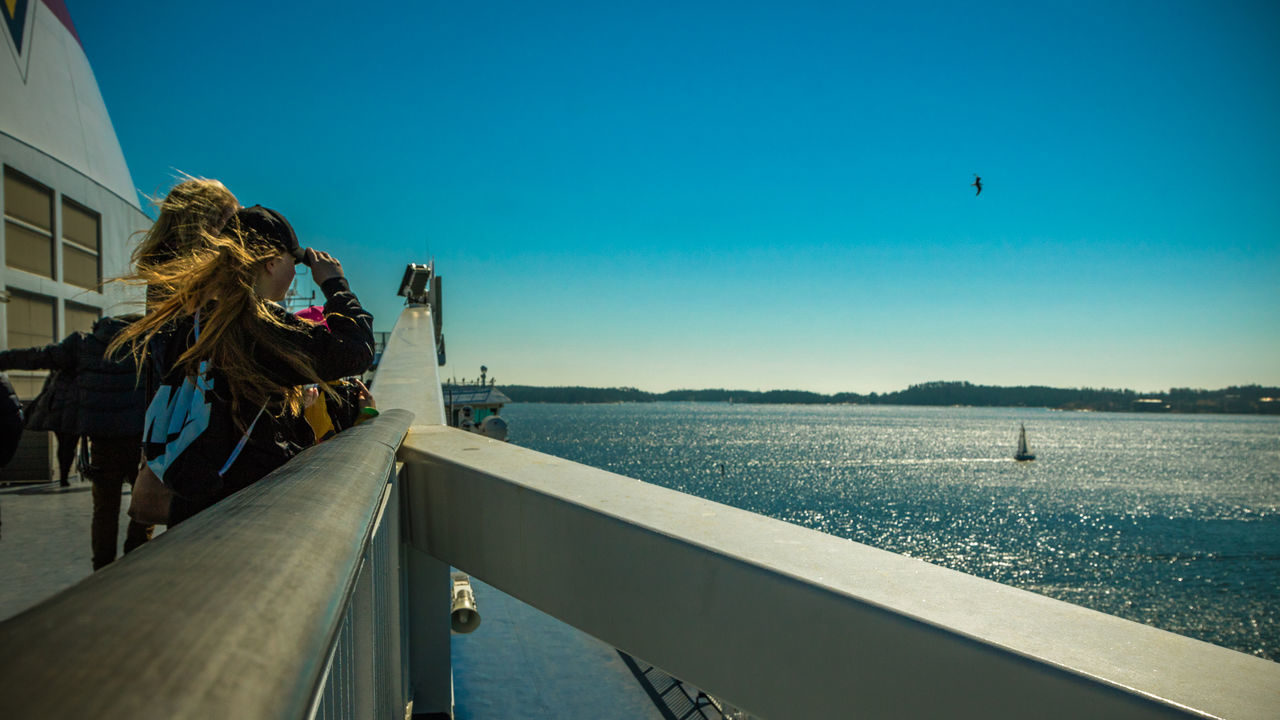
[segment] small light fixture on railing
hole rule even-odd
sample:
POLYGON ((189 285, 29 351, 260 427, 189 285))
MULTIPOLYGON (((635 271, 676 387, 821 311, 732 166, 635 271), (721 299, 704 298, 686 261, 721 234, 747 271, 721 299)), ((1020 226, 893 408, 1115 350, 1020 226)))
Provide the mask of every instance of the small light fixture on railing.
POLYGON ((454 633, 465 634, 474 631, 479 625, 481 621, 475 600, 474 592, 470 584, 468 575, 462 573, 452 573, 451 578, 451 628, 454 633))

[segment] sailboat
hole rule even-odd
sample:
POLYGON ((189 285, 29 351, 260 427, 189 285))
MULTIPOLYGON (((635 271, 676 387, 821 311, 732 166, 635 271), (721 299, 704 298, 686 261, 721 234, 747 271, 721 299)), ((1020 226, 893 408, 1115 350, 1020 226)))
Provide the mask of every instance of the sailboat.
POLYGON ((1025 424, 1020 424, 1020 428, 1017 448, 1014 459, 1017 461, 1030 461, 1036 458, 1035 454, 1031 453, 1028 447, 1026 436, 1025 424))

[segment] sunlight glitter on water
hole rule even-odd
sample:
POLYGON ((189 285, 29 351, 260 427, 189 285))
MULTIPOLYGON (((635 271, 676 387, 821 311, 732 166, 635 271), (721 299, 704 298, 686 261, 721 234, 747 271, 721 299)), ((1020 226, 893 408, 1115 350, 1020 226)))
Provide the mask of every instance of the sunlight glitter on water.
POLYGON ((605 406, 511 405, 506 411, 515 443, 850 539, 1269 658, 1280 656, 1280 419, 1248 416, 1180 416, 1050 412, 1036 409, 919 408, 871 406, 761 406, 661 403, 605 406), (1018 424, 1025 423, 1037 461, 1025 464, 1011 460, 1018 424))

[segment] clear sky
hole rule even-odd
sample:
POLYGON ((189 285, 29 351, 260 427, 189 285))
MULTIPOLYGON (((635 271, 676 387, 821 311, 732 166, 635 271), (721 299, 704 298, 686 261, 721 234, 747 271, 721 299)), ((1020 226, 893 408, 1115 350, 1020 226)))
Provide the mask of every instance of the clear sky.
POLYGON ((504 0, 228 4, 144 1, 124 4, 67 0, 139 190, 163 195, 177 171, 222 179, 246 204, 261 203, 285 212, 305 242, 338 255, 380 330, 391 328, 403 302, 393 295, 405 263, 434 257, 445 284, 446 375, 474 377, 483 362, 501 384, 887 391, 930 380, 1157 389, 1280 382, 1280 4, 1273 2, 773 2, 577 2, 504 0))

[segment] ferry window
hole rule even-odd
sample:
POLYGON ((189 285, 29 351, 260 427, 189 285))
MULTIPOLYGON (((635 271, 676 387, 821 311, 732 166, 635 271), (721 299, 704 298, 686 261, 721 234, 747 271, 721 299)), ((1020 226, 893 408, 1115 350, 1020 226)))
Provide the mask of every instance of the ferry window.
POLYGON ((5 264, 11 267, 47 277, 53 278, 53 194, 51 190, 15 171, 6 167, 4 174, 5 264))
POLYGON ((63 197, 62 206, 63 252, 62 279, 66 282, 80 287, 98 290, 101 282, 101 269, 99 249, 100 233, 100 216, 63 197))
POLYGON ((6 219, 5 226, 5 261, 7 266, 47 277, 52 278, 52 244, 49 236, 40 234, 6 219))
MULTIPOLYGON (((6 306, 7 324, 7 348, 12 349, 44 346, 55 342, 55 308, 54 299, 10 290, 10 299, 6 306)), ((19 397, 24 400, 33 398, 38 394, 47 372, 9 371, 9 375, 19 397)))
POLYGON ((92 331, 93 325, 102 316, 99 308, 66 302, 64 313, 65 336, 79 331, 88 333, 92 331))
POLYGON ((68 283, 83 288, 95 290, 99 289, 99 269, 98 256, 75 249, 70 244, 64 244, 63 253, 63 280, 68 283))

